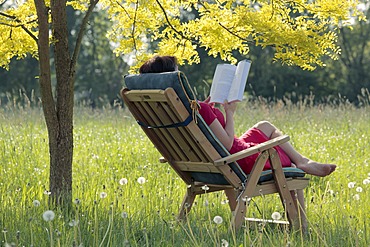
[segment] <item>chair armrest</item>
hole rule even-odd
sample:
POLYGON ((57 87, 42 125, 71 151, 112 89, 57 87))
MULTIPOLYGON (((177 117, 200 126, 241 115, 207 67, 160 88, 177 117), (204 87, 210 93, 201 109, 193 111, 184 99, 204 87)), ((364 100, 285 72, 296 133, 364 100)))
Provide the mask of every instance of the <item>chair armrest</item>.
POLYGON ((283 135, 267 141, 265 142, 252 147, 238 152, 230 155, 228 156, 215 161, 214 163, 216 167, 217 166, 224 165, 241 159, 249 156, 266 150, 279 145, 286 142, 290 140, 290 137, 287 135, 283 135))

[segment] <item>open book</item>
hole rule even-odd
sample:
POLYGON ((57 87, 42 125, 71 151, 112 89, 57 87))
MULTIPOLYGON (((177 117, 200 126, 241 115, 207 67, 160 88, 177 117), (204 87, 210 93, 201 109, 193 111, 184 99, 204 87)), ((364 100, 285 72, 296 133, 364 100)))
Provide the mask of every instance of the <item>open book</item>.
POLYGON ((227 64, 218 64, 215 71, 210 91, 211 102, 218 103, 222 103, 226 100, 229 102, 238 101, 242 101, 245 87, 251 64, 251 61, 247 60, 241 60, 237 65, 227 64))

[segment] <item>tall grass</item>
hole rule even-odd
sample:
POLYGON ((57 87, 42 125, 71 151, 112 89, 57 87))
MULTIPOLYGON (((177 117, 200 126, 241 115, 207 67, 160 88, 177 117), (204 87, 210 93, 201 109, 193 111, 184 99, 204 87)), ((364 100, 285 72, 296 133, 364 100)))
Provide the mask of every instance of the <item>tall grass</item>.
MULTIPOLYGON (((339 167, 335 173, 325 178, 311 177, 310 185, 305 191, 309 232, 306 236, 279 226, 266 224, 248 225, 238 232, 230 231, 230 213, 224 193, 205 194, 197 200, 186 222, 176 222, 176 215, 186 189, 184 184, 168 165, 159 163, 159 154, 126 110, 108 108, 97 110, 77 106, 75 112, 75 144, 73 176, 74 209, 68 210, 48 207, 48 191, 49 162, 47 133, 41 110, 36 107, 7 105, 0 108, 0 192, 1 196, 0 209, 1 245, 8 246, 213 246, 370 246, 369 220, 370 216, 370 170, 369 166, 370 140, 370 114, 368 101, 361 107, 356 107, 344 101, 334 104, 314 105, 308 97, 295 105, 287 99, 270 104, 263 100, 243 102, 239 106, 236 118, 237 134, 241 134, 259 120, 269 120, 291 137, 292 144, 306 156, 324 162, 336 163, 339 167), (55 212, 55 217, 50 221, 42 215, 48 210, 55 212), (213 221, 214 216, 221 216, 223 220, 219 225, 213 221)), ((270 219, 273 212, 284 213, 277 195, 253 199, 247 215, 270 219)))

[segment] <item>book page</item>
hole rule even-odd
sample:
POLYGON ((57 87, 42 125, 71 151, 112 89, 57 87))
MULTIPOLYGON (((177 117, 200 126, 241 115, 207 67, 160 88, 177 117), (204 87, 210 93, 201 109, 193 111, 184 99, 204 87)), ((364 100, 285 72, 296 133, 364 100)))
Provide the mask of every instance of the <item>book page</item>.
POLYGON ((243 100, 243 96, 250 68, 251 64, 251 61, 247 60, 243 60, 238 63, 233 81, 227 98, 228 102, 239 101, 243 100))
POLYGON ((217 64, 211 87, 210 94, 211 99, 210 102, 219 103, 223 103, 227 98, 232 82, 234 78, 236 67, 235 65, 227 64, 217 64))

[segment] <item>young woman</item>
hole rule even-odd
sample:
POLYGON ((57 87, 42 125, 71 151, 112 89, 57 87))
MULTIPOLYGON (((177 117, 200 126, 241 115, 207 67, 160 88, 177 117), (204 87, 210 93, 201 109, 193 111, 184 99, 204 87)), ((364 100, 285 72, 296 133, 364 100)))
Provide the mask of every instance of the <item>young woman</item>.
MULTIPOLYGON (((230 103, 226 101, 222 105, 224 109, 225 115, 211 103, 209 97, 204 101, 199 101, 200 106, 199 113, 216 136, 225 147, 232 154, 251 147, 282 135, 281 131, 268 121, 261 121, 248 130, 241 137, 236 137, 234 131, 234 115, 237 106, 237 102, 230 103)), ((283 167, 290 167, 294 165, 309 174, 322 177, 329 175, 336 169, 336 165, 332 164, 326 164, 317 162, 305 157, 295 150, 291 144, 288 142, 275 147, 278 153, 283 167)), ((157 73, 175 71, 178 69, 177 61, 176 57, 170 56, 156 56, 143 64, 138 71, 141 73, 157 73)), ((256 154, 237 161, 241 168, 246 174, 250 173, 258 155, 256 154)), ((271 169, 268 161, 263 169, 271 169)))

